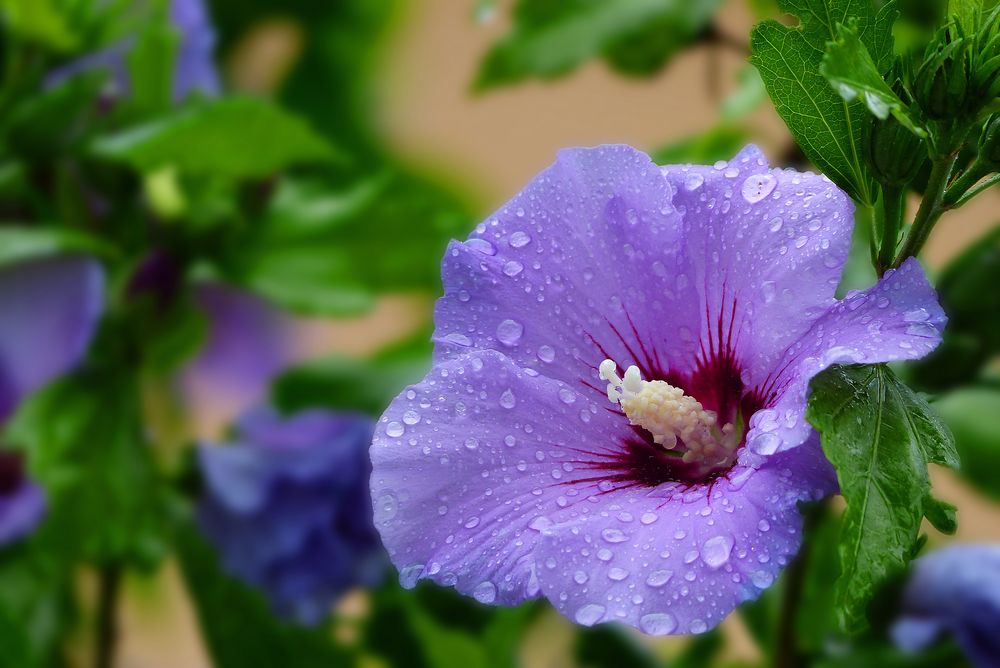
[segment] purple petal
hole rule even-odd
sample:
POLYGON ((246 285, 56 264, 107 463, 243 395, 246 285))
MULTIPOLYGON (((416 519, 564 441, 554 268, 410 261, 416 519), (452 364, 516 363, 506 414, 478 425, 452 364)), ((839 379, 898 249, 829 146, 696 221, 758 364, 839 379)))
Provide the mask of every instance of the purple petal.
POLYGON ((581 394, 562 383, 521 368, 497 351, 478 351, 440 363, 425 380, 396 399, 379 422, 372 448, 372 491, 378 528, 406 587, 425 577, 488 603, 515 604, 543 593, 568 615, 585 624, 615 618, 655 633, 687 633, 698 620, 711 627, 738 602, 757 595, 798 548, 800 520, 796 502, 829 494, 835 487, 833 472, 816 446, 769 459, 761 470, 738 466, 709 486, 667 482, 651 486, 612 483, 603 473, 606 454, 632 432, 626 420, 588 391, 581 394), (696 574, 706 582, 692 586, 685 573, 696 574), (697 549, 699 562, 684 560, 697 549))
POLYGON ((666 486, 656 489, 631 488, 574 505, 575 511, 548 530, 536 557, 543 593, 565 615, 586 626, 606 621, 622 621, 652 635, 700 633, 715 626, 740 603, 753 599, 770 586, 800 547, 802 520, 797 503, 825 497, 837 489, 832 468, 824 458, 817 439, 801 448, 768 459, 759 470, 738 466, 711 485, 686 491, 666 486))
POLYGON ((78 363, 86 350, 94 333, 104 305, 104 274, 98 262, 85 257, 60 257, 25 262, 0 269, 0 385, 4 390, 4 418, 22 397, 69 370, 78 363))
POLYGON ((172 0, 170 10, 172 23, 182 37, 174 73, 173 94, 175 102, 181 100, 191 92, 197 90, 209 95, 217 95, 220 90, 219 78, 214 61, 215 33, 206 7, 203 0, 172 0))
POLYGON ((850 248, 854 208, 850 199, 823 175, 770 168, 761 152, 751 144, 730 161, 713 166, 665 166, 662 171, 675 189, 674 204, 692 226, 683 243, 695 269, 692 279, 699 289, 705 313, 721 314, 736 323, 739 332, 737 356, 751 386, 768 374, 779 357, 831 304, 850 248))
POLYGON ((659 342, 657 349, 667 356, 659 362, 684 371, 691 368, 696 351, 695 340, 701 317, 690 267, 683 250, 685 232, 691 225, 681 220, 671 203, 671 189, 647 155, 627 146, 603 146, 598 148, 563 150, 554 165, 541 173, 517 196, 479 226, 466 243, 451 243, 443 262, 444 293, 435 310, 437 357, 442 359, 476 349, 500 349, 519 365, 568 382, 596 378, 594 370, 605 357, 612 357, 621 365, 630 364, 645 353, 635 342, 659 342))
POLYGON ((1000 618, 1000 544, 954 544, 924 556, 914 562, 913 571, 904 591, 901 616, 891 630, 893 640, 903 649, 915 651, 925 648, 946 631, 950 632, 973 664, 980 668, 995 668, 1000 665, 1000 641, 996 633, 1000 618))
POLYGON ((768 403, 769 408, 757 411, 751 419, 747 440, 751 449, 764 455, 798 446, 813 431, 804 418, 809 381, 819 372, 835 364, 870 363, 917 359, 929 353, 939 344, 946 317, 939 305, 933 288, 929 285, 917 260, 911 257, 898 269, 888 271, 880 282, 868 290, 852 293, 829 308, 785 353, 772 376, 761 385, 761 394, 775 393, 777 399, 768 403))
POLYGON ((196 288, 196 300, 208 318, 209 330, 206 343, 186 371, 187 380, 196 385, 205 385, 213 392, 236 394, 258 400, 263 396, 272 377, 290 362, 291 354, 288 326, 278 310, 252 294, 220 284, 205 284, 196 288))
POLYGON ((24 479, 17 487, 12 490, 0 494, 0 547, 11 543, 29 534, 41 520, 45 513, 46 503, 43 491, 37 484, 24 479))

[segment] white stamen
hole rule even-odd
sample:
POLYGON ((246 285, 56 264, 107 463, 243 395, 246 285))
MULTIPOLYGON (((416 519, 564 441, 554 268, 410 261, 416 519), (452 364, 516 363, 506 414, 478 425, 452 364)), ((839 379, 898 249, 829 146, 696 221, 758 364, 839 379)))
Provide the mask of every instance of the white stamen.
POLYGON ((607 394, 611 402, 620 404, 631 424, 641 427, 652 434, 654 442, 669 450, 676 450, 683 440, 683 462, 700 462, 710 467, 731 462, 739 439, 733 424, 719 426, 717 416, 713 411, 705 410, 697 400, 687 395, 680 389, 660 380, 644 381, 637 366, 628 367, 623 380, 618 376, 616 364, 608 358, 599 365, 600 378, 608 381, 607 394))

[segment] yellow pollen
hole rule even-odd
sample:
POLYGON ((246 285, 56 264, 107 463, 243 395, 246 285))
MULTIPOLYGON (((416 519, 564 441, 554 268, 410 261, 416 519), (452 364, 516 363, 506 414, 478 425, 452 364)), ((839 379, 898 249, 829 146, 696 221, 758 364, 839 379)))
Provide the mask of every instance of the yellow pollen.
POLYGON ((599 367, 600 377, 608 382, 607 390, 609 400, 620 405, 631 423, 644 429, 652 435, 654 442, 682 454, 684 462, 699 462, 711 466, 730 463, 738 442, 733 424, 718 425, 717 414, 706 409, 693 397, 684 394, 683 390, 661 380, 644 381, 637 366, 629 366, 623 379, 617 375, 617 365, 611 360, 605 360, 599 367))

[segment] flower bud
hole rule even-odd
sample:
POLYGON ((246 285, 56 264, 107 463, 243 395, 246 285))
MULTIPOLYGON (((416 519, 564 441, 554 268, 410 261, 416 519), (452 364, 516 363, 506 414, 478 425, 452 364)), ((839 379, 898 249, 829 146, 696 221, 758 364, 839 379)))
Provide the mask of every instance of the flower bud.
POLYGON ((979 153, 980 159, 994 169, 1000 168, 1000 114, 994 114, 987 122, 980 138, 979 147, 979 153))
MULTIPOLYGON (((934 120, 945 120, 964 117, 967 112, 970 85, 969 76, 969 55, 968 42, 962 37, 947 44, 939 44, 937 49, 928 54, 916 75, 915 86, 915 95, 919 105, 927 117, 934 120)), ((940 33, 936 41, 943 42, 951 39, 946 33, 940 33)))
POLYGON ((924 145, 924 141, 900 123, 894 116, 890 115, 884 120, 872 119, 865 141, 865 159, 873 175, 878 182, 886 186, 903 186, 914 179, 927 158, 927 151, 924 145))

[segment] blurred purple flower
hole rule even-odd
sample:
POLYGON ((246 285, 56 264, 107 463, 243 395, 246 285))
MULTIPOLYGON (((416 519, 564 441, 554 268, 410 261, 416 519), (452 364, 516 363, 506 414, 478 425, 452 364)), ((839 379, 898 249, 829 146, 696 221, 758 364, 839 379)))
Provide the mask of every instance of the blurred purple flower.
POLYGON ((1000 626, 1000 545, 954 544, 922 557, 914 562, 912 573, 904 591, 901 616, 890 631, 893 639, 901 649, 914 652, 924 649, 946 633, 950 633, 972 663, 979 668, 1000 668, 1000 635, 996 632, 1000 626))
POLYGON ((373 584, 385 568, 384 556, 372 523, 367 483, 370 472, 367 450, 373 428, 369 418, 311 409, 286 418, 267 407, 249 412, 236 426, 233 442, 224 446, 204 445, 199 449, 199 461, 206 487, 199 513, 201 528, 220 552, 225 570, 264 591, 278 615, 306 624, 318 624, 328 615, 332 602, 349 587, 373 584))
POLYGON ((541 596, 582 625, 619 620, 651 634, 701 633, 769 586, 800 545, 802 520, 796 504, 835 492, 835 476, 804 416, 809 379, 829 365, 922 357, 937 345, 945 318, 917 262, 912 260, 868 290, 833 298, 852 237, 853 205, 826 177, 769 168, 759 150, 749 146, 728 164, 658 167, 642 153, 624 145, 566 151, 521 193, 478 227, 467 243, 452 242, 443 261, 444 296, 436 306, 436 365, 422 382, 397 397, 378 423, 372 449, 372 489, 377 527, 406 587, 425 577, 488 603, 510 605, 541 596))
POLYGON ((291 356, 290 327, 279 311, 260 298, 250 293, 221 284, 206 284, 195 287, 195 300, 208 318, 209 326, 207 340, 199 353, 186 370, 187 379, 196 384, 203 383, 216 392, 238 393, 258 401, 262 398, 272 377, 289 363, 291 356))
MULTIPOLYGON (((170 0, 170 21, 180 38, 177 51, 173 82, 173 100, 178 102, 194 91, 200 91, 207 95, 217 95, 220 89, 218 73, 214 61, 215 32, 203 0, 170 0)), ((112 97, 125 97, 129 95, 131 88, 126 60, 135 44, 135 37, 129 37, 108 48, 98 52, 86 55, 51 72, 46 79, 46 85, 54 86, 82 73, 98 70, 107 70, 112 89, 110 93, 112 97)))
MULTIPOLYGON (((103 307, 104 275, 97 261, 81 257, 60 257, 28 261, 0 269, 0 421, 7 420, 24 397, 55 377, 69 371, 83 356, 95 331, 103 307)), ((0 546, 28 533, 39 521, 44 511, 44 498, 40 488, 25 477, 22 456, 17 453, 0 451, 0 546)))

